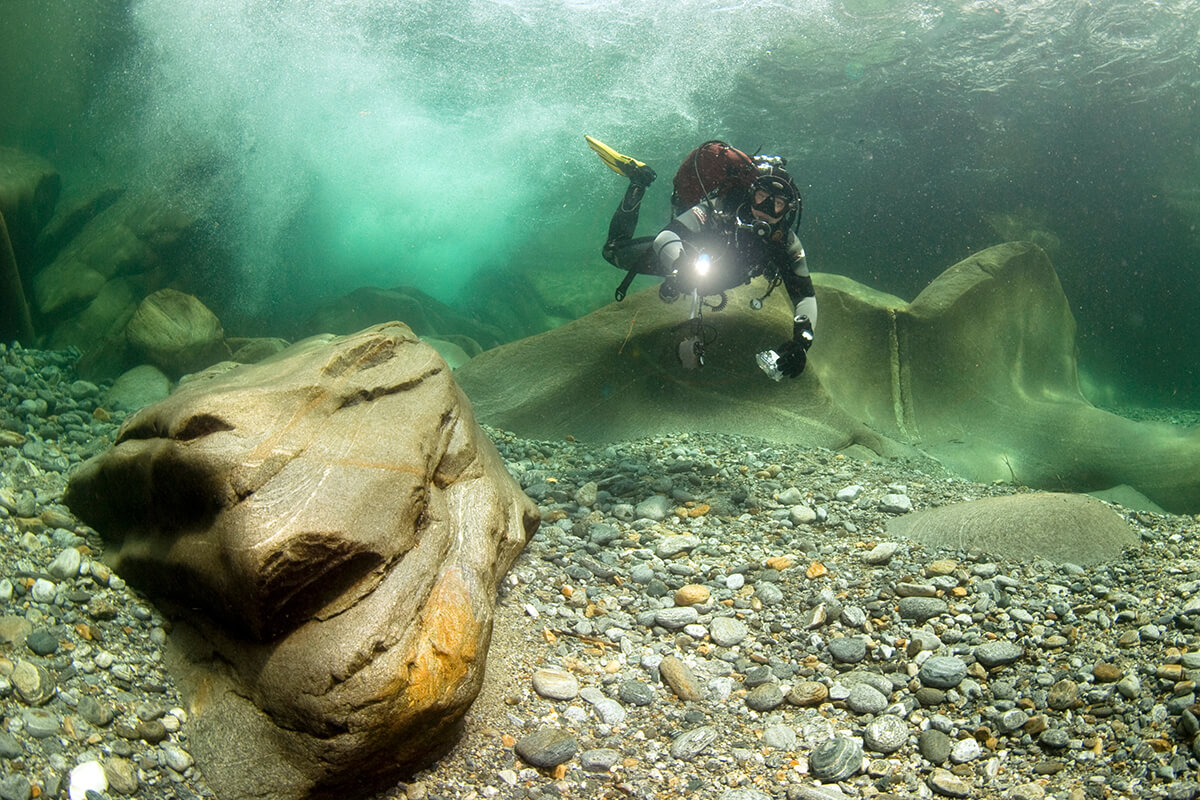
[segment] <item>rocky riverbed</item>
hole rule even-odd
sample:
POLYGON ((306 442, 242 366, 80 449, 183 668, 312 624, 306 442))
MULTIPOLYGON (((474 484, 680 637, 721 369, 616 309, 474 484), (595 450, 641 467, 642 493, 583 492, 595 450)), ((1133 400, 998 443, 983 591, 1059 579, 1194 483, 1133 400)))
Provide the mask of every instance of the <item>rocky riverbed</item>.
MULTIPOLYGON (((543 526, 503 584, 484 691, 468 716, 463 739, 450 755, 381 798, 754 798, 927 797, 1008 798, 1197 797, 1195 679, 1200 673, 1200 532, 1193 517, 1121 511, 1140 538, 1121 558, 1097 566, 1007 561, 985 551, 937 551, 888 535, 888 520, 917 509, 1026 489, 960 481, 929 463, 862 462, 829 452, 732 437, 688 435, 603 446, 529 441, 489 430, 512 472, 543 512, 543 526)), ((189 798, 210 794, 188 751, 186 705, 162 665, 168 621, 100 562, 104 543, 60 503, 71 466, 108 446, 122 415, 100 387, 75 379, 71 354, 0 350, 0 462, 0 708, 0 800, 74 796, 189 798)))

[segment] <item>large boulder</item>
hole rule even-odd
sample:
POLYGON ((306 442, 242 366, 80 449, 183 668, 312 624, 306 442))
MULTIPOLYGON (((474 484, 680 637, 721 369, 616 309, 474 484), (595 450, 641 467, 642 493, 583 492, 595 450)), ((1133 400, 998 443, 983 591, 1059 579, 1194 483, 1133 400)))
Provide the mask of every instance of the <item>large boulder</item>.
POLYGON ((304 326, 307 334, 333 333, 341 335, 389 320, 401 320, 421 337, 433 337, 452 342, 470 356, 507 338, 499 329, 444 303, 414 287, 400 286, 392 288, 361 287, 347 294, 330 300, 316 309, 304 326))
POLYGON ((51 219, 62 188, 61 178, 54 166, 41 157, 9 147, 0 147, 0 214, 5 218, 16 258, 24 270, 29 268, 38 235, 51 219))
POLYGON ((1170 511, 1200 511, 1200 431, 1132 421, 1094 408, 1080 393, 1076 368, 1075 321, 1050 261, 1038 246, 1017 242, 989 248, 946 270, 911 303, 837 275, 814 275, 820 311, 809 370, 798 379, 774 384, 755 369, 752 354, 790 336, 790 315, 784 292, 775 292, 758 312, 747 303, 763 291, 760 285, 731 291, 727 309, 704 314, 705 336, 714 337, 704 369, 688 373, 677 364, 673 348, 686 333, 686 304, 663 305, 653 288, 604 307, 569 325, 485 352, 458 369, 456 376, 485 422, 534 438, 570 436, 607 441, 693 430, 732 433, 879 455, 922 454, 975 481, 1002 481, 1055 490, 1092 491, 1127 485, 1170 511))
POLYGON ((52 166, 42 158, 12 148, 0 147, 0 341, 22 340, 28 346, 34 345, 34 330, 26 285, 32 276, 34 245, 39 232, 51 217, 61 189, 61 179, 52 166))
POLYGON ((71 478, 65 498, 72 509, 114 544, 107 556, 119 574, 152 596, 173 616, 172 665, 192 703, 190 747, 217 796, 288 800, 319 796, 358 797, 424 763, 451 743, 462 715, 480 690, 498 583, 538 525, 537 510, 508 474, 441 358, 403 325, 394 322, 344 337, 307 339, 264 361, 194 378, 165 400, 130 417, 110 451, 86 463, 71 478))
POLYGON ((175 377, 204 368, 231 357, 231 350, 225 343, 223 329, 217 317, 196 297, 173 289, 161 289, 151 294, 142 301, 126 325, 126 336, 131 346, 150 363, 175 377))
POLYGON ((1076 361, 1075 321, 1056 274, 1046 254, 1034 244, 1015 242, 988 248, 947 269, 909 304, 833 274, 817 276, 821 346, 813 368, 835 402, 852 416, 893 439, 914 446, 957 473, 980 482, 1002 481, 1054 490, 1095 491, 1128 485, 1171 512, 1200 512, 1200 430, 1130 420, 1095 408, 1080 392, 1076 361))
MULTIPOLYGON (((727 304, 721 311, 707 310, 703 316, 703 335, 708 341, 703 369, 686 370, 677 359, 677 346, 688 335, 689 299, 667 305, 660 300, 656 289, 645 290, 554 330, 486 351, 457 369, 456 376, 484 422, 530 437, 610 441, 690 431, 745 434, 772 440, 803 443, 866 454, 901 455, 906 449, 864 426, 839 408, 812 373, 778 384, 759 371, 754 354, 791 337, 791 314, 786 294, 779 290, 767 298, 760 311, 752 309, 751 300, 763 294, 763 286, 751 285, 729 291, 727 304)), ((822 351, 825 338, 822 333, 813 348, 814 357, 822 351)))
POLYGON ((164 258, 193 228, 197 219, 196 210, 154 193, 127 193, 98 212, 57 254, 53 261, 33 278, 33 294, 37 311, 45 316, 55 313, 60 317, 84 307, 114 278, 141 279, 151 286, 161 286, 159 273, 165 272, 164 258))
POLYGON ((34 343, 34 332, 30 310, 3 213, 0 211, 0 343, 20 339, 30 346, 34 343))
POLYGON ((892 519, 887 525, 889 533, 910 538, 935 548, 974 551, 1021 562, 1037 559, 1088 566, 1120 558, 1123 550, 1139 543, 1139 536, 1122 517, 1102 501, 1086 495, 1039 492, 965 501, 906 514, 892 519))

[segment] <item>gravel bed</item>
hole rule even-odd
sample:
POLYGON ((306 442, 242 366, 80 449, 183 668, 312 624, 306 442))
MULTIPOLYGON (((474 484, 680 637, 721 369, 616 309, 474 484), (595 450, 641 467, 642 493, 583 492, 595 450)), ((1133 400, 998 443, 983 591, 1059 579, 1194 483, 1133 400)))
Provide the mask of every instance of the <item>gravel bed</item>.
MULTIPOLYGON (((1129 797, 1197 798, 1195 681, 1200 674, 1200 534, 1195 517, 1122 511, 1141 539, 1118 560, 1094 567, 1012 562, 983 552, 937 551, 887 536, 886 521, 915 509, 1028 489, 966 482, 925 463, 855 461, 835 453, 738 437, 686 434, 599 446, 575 442, 537 442, 489 430, 515 478, 543 510, 543 526, 503 583, 485 684, 457 747, 439 762, 378 798, 686 798, 822 800, 844 797, 1090 798, 1129 797)), ((73 354, 0 348, 0 625, 0 800, 61 796, 91 788, 100 797, 194 798, 212 795, 188 752, 186 705, 161 664, 169 622, 99 561, 104 542, 63 507, 61 497, 70 468, 110 444, 122 415, 104 403, 104 387, 75 379, 73 354)))

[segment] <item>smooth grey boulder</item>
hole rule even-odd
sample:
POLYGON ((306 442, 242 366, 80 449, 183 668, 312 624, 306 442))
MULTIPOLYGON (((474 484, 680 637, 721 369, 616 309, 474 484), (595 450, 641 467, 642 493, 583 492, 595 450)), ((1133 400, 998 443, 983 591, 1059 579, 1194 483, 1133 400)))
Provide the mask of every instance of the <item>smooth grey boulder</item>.
POLYGON ((533 438, 611 441, 687 431, 737 434, 840 450, 853 455, 933 459, 959 475, 981 482, 1001 481, 1037 488, 1089 492, 1127 486, 1164 509, 1178 513, 1200 511, 1200 430, 1129 420, 1093 407, 1080 391, 1076 362, 1076 326, 1066 297, 1047 255, 1033 243, 1013 242, 986 249, 945 270, 912 303, 834 274, 813 275, 820 311, 807 371, 800 378, 774 383, 755 368, 754 354, 791 336, 790 308, 783 292, 774 292, 756 312, 749 305, 765 291, 761 283, 730 290, 724 309, 703 314, 713 336, 703 369, 685 371, 674 354, 688 310, 684 303, 664 304, 652 288, 553 330, 480 353, 455 373, 484 422, 533 438))
POLYGON ((1112 560, 1120 556, 1123 548, 1138 544, 1138 535, 1123 518, 1103 502, 1089 496, 1061 493, 1030 493, 960 502, 913 513, 887 521, 889 534, 907 537, 934 547, 964 550, 976 550, 1000 557, 1023 561, 1041 558, 1057 563, 1071 563, 1085 566, 1112 560))
POLYGON ((174 377, 208 367, 231 356, 231 351, 225 342, 223 329, 217 317, 196 297, 173 289, 161 289, 146 297, 139 305, 126 326, 126 336, 131 346, 150 363, 174 377))

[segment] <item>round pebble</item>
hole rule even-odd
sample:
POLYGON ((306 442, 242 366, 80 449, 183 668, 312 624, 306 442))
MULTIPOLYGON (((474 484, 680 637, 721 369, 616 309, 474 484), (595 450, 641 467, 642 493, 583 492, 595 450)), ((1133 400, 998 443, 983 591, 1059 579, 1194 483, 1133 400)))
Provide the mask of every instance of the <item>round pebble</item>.
POLYGON ((744 641, 748 634, 748 629, 743 622, 734 617, 715 617, 710 624, 709 633, 713 643, 723 647, 733 647, 744 641))
POLYGON ((951 656, 935 656, 926 660, 918 672, 918 678, 923 685, 938 689, 947 690, 957 687, 967 676, 967 666, 961 659, 951 656))
POLYGON ((704 604, 710 599, 711 592, 707 586, 696 584, 688 584, 678 589, 674 596, 674 601, 677 606, 692 606, 704 604))
POLYGON ((871 685, 864 683, 859 683, 851 687, 845 701, 847 708, 859 714, 879 714, 887 708, 889 702, 887 696, 871 685))
POLYGON ((809 767, 813 776, 824 782, 833 782, 845 780, 857 774, 862 769, 863 753, 861 742, 846 736, 834 736, 818 746, 809 756, 809 767))
POLYGON ((756 687, 747 694, 745 701, 747 706, 755 711, 762 712, 773 710, 782 704, 784 700, 784 693, 778 685, 773 683, 768 683, 756 687))
POLYGON ((863 738, 865 748, 886 755, 894 752, 902 747, 907 743, 909 735, 909 725, 901 718, 891 714, 885 714, 878 717, 868 724, 864 730, 863 738))
POLYGON ((565 670, 553 668, 537 670, 532 677, 532 685, 536 693, 548 699, 564 701, 571 700, 578 696, 580 687, 578 679, 573 675, 565 670))
POLYGON ((786 698, 789 703, 799 706, 817 706, 824 702, 829 696, 829 690, 824 684, 813 681, 801 681, 792 687, 786 698))
POLYGON ((836 662, 854 664, 858 663, 865 659, 867 653, 866 640, 861 637, 839 637, 828 640, 827 644, 831 656, 836 662))
POLYGON ((979 646, 974 649, 975 659, 986 668, 991 669, 1012 664, 1021 658, 1024 652, 1023 648, 1013 643, 1006 641, 994 641, 979 646))

